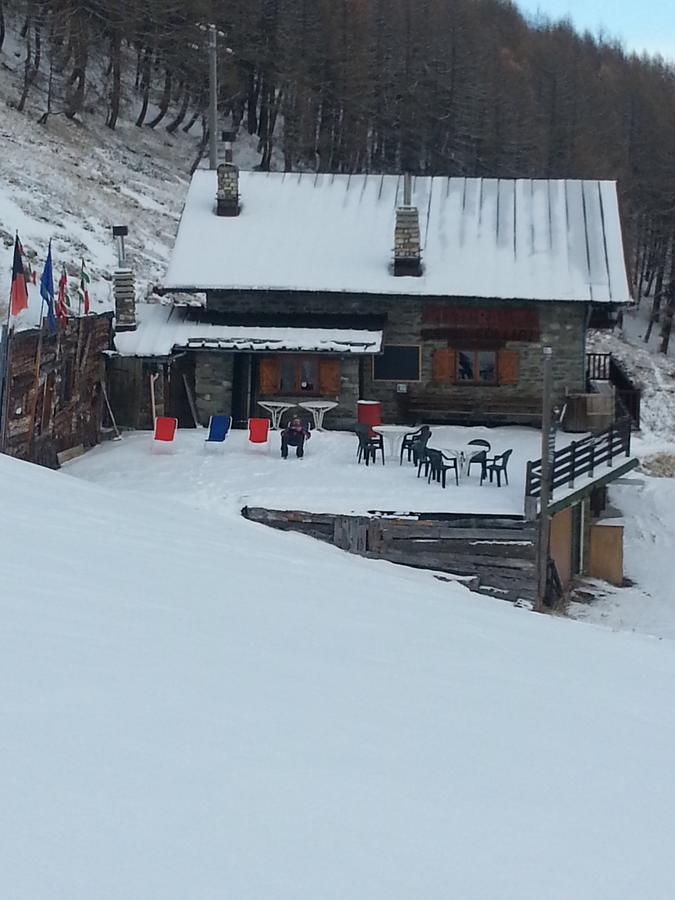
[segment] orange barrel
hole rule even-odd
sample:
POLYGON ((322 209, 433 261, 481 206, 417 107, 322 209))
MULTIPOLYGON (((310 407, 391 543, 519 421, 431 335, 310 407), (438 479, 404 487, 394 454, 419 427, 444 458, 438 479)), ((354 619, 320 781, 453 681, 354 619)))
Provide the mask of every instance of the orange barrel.
POLYGON ((366 424, 371 426, 382 424, 381 411, 381 404, 379 401, 359 400, 357 403, 357 421, 361 424, 366 424))

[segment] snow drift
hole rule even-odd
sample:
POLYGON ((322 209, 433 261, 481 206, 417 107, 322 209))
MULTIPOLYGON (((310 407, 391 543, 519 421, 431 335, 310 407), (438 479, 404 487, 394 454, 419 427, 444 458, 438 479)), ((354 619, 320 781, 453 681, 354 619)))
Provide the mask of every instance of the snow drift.
POLYGON ((531 614, 438 581, 430 575, 347 556, 330 547, 168 500, 113 492, 0 456, 0 486, 5 532, 1 555, 2 815, 0 860, 4 895, 19 900, 114 898, 378 898, 663 898, 670 897, 675 868, 671 845, 675 788, 669 776, 675 732, 671 689, 675 672, 672 644, 531 614))

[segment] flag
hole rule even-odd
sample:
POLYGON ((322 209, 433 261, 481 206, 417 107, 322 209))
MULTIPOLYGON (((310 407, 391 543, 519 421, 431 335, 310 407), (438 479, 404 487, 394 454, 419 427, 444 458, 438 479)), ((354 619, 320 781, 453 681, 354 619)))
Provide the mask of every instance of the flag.
POLYGON ((28 307, 28 294, 26 280, 21 253, 19 238, 18 233, 15 239, 13 263, 11 288, 10 299, 10 309, 11 315, 15 316, 28 307))
POLYGON ((56 314, 58 318, 64 320, 68 318, 68 313, 69 301, 67 291, 67 273, 64 265, 59 281, 57 301, 56 302, 56 314))
POLYGON ((86 270, 84 259, 82 258, 80 280, 80 285, 78 289, 78 295, 80 299, 80 307, 84 306, 84 314, 87 315, 89 313, 90 305, 88 290, 88 286, 90 282, 90 277, 86 270))
POLYGON ((50 239, 47 258, 45 263, 40 282, 40 292, 42 299, 47 303, 47 315, 49 328, 51 334, 56 334, 57 326, 54 310, 54 293, 53 274, 51 244, 50 239))

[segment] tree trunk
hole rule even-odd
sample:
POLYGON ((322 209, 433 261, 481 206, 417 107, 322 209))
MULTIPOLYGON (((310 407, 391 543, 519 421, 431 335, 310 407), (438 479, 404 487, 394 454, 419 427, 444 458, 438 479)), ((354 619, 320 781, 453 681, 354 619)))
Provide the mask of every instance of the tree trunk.
POLYGON ((23 113, 25 107, 34 71, 32 64, 32 51, 31 30, 29 26, 26 30, 26 56, 24 66, 24 78, 22 92, 21 96, 17 105, 17 110, 23 113))
POLYGON ((147 123, 148 127, 154 128, 163 120, 167 113, 171 97, 172 75, 170 69, 166 67, 165 74, 164 85, 162 95, 159 104, 158 114, 151 122, 147 123))
POLYGON ((202 115, 202 133, 196 157, 189 173, 193 175, 202 159, 204 156, 209 140, 209 131, 207 123, 207 119, 205 115, 202 115))
POLYGON ((190 98, 190 93, 185 84, 183 84, 183 91, 180 109, 175 117, 166 127, 168 133, 173 134, 182 123, 184 120, 188 109, 190 98))
POLYGON ((664 311, 661 335, 661 344, 659 349, 661 353, 667 354, 668 352, 674 313, 675 315, 675 234, 670 240, 668 248, 670 254, 669 281, 667 289, 667 304, 664 311))
POLYGON ((115 31, 111 37, 110 54, 110 64, 112 76, 112 85, 110 99, 110 107, 107 119, 106 124, 111 130, 115 129, 117 120, 119 115, 121 95, 121 39, 119 31, 115 31))
POLYGON ((151 67, 152 51, 150 47, 146 47, 143 58, 142 67, 141 81, 142 103, 140 111, 135 124, 138 128, 143 125, 147 112, 149 101, 149 94, 151 79, 151 67))

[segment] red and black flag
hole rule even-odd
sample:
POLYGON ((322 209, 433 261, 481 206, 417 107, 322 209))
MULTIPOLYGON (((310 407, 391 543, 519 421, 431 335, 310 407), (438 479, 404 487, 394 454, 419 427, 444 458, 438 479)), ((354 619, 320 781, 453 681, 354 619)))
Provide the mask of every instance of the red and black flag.
POLYGON ((15 239, 10 300, 10 312, 12 316, 16 316, 24 309, 28 308, 28 294, 25 273, 22 258, 18 233, 15 239))

